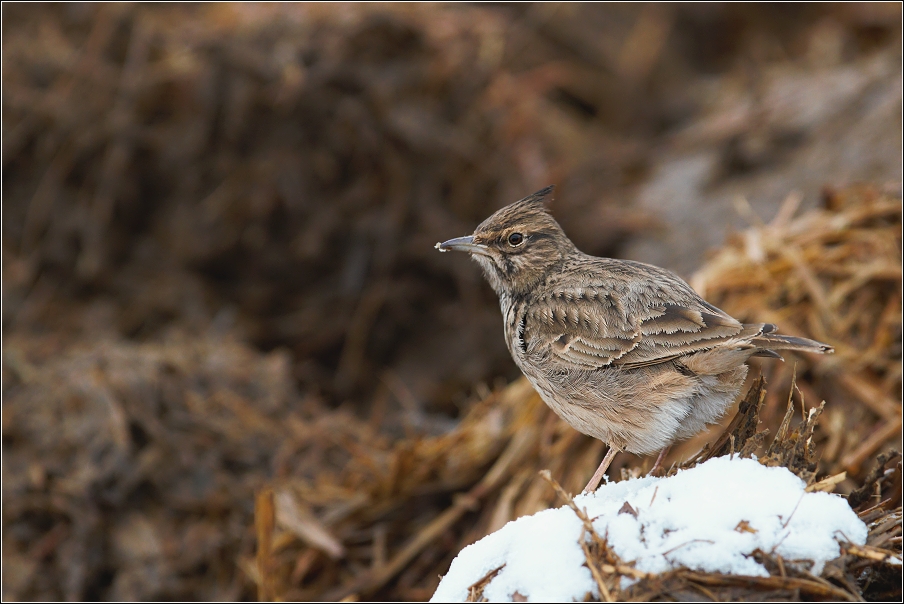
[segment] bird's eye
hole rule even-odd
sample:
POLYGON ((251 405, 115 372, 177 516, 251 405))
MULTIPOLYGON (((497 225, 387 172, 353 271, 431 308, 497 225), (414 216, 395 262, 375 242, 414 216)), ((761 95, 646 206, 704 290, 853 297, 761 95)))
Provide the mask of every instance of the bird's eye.
POLYGON ((522 244, 524 240, 524 236, 520 233, 516 233, 509 234, 508 238, 508 242, 511 246, 516 247, 522 244))

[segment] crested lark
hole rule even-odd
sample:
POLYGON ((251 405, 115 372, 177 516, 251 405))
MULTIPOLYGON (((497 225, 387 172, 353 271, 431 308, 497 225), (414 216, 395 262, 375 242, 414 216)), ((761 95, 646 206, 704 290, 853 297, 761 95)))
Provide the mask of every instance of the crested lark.
POLYGON ((657 466, 672 443, 692 436, 721 417, 737 396, 747 374, 746 361, 753 356, 781 358, 774 350, 795 350, 820 353, 833 352, 832 347, 812 340, 775 334, 775 324, 743 324, 702 299, 686 282, 668 270, 643 263, 590 256, 579 251, 544 207, 544 198, 553 191, 551 186, 499 210, 478 226, 473 235, 438 243, 436 249, 466 251, 477 261, 500 300, 506 342, 513 359, 549 407, 578 431, 606 442, 610 449, 584 491, 595 491, 614 455, 621 450, 643 455, 661 450, 657 466))

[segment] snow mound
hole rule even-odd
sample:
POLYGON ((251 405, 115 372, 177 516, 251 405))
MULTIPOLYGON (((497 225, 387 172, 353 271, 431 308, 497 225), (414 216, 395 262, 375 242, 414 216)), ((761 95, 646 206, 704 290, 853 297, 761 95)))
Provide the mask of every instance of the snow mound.
MULTIPOLYGON (((681 567, 728 574, 768 576, 767 570, 750 555, 757 549, 782 556, 785 561, 801 564, 818 575, 826 562, 840 555, 838 539, 864 545, 868 529, 841 496, 820 492, 806 493, 804 482, 784 467, 765 467, 754 459, 720 457, 666 478, 647 477, 602 485, 596 493, 574 497, 577 508, 586 510, 597 533, 607 538, 610 548, 626 562, 634 561, 636 569, 655 574, 681 567)), ((483 589, 483 596, 490 601, 510 601, 516 592, 530 601, 582 601, 588 592, 600 597, 579 543, 583 524, 572 509, 564 506, 514 520, 496 532, 461 550, 430 601, 466 601, 469 587, 495 569, 502 567, 483 589)))

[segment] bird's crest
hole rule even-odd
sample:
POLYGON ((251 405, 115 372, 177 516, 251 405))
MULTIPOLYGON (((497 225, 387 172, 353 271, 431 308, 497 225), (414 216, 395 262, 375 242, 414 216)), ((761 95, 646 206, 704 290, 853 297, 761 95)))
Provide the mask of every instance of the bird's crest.
POLYGON ((550 200, 555 187, 551 185, 519 200, 499 210, 479 225, 477 231, 484 230, 491 226, 501 230, 530 218, 531 217, 543 217, 547 220, 553 220, 545 204, 550 200))

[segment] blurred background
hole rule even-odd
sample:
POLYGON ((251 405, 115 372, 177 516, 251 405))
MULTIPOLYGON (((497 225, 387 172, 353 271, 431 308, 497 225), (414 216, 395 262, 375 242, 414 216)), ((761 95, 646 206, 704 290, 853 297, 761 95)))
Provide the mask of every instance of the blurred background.
MULTIPOLYGON (((551 210, 577 245, 588 253, 655 262, 689 278, 732 233, 770 221, 778 214, 847 208, 834 192, 858 182, 896 200, 899 233, 902 168, 901 4, 726 5, 400 5, 292 4, 121 5, 4 3, 2 10, 3 528, 3 599, 246 599, 258 597, 426 599, 452 554, 505 515, 472 530, 484 503, 449 508, 455 494, 478 483, 503 449, 491 403, 519 375, 504 346, 497 299, 467 258, 436 254, 433 243, 468 233, 492 211, 549 184, 558 185, 551 210), (479 406, 489 437, 455 440, 479 406), (429 478, 418 475, 423 446, 445 465, 429 478), (455 447, 469 447, 475 461, 464 470, 448 460, 455 447), (447 509, 460 510, 451 522, 431 524, 447 509)), ((885 397, 865 410, 868 431, 900 410, 900 262, 886 273, 876 312, 862 305, 851 312, 890 317, 881 345, 893 369, 848 390, 885 397)), ((890 425, 871 453, 900 440, 900 420, 890 425)), ((588 468, 603 449, 585 443, 588 468)), ((833 391, 814 376, 815 397, 833 391)))

